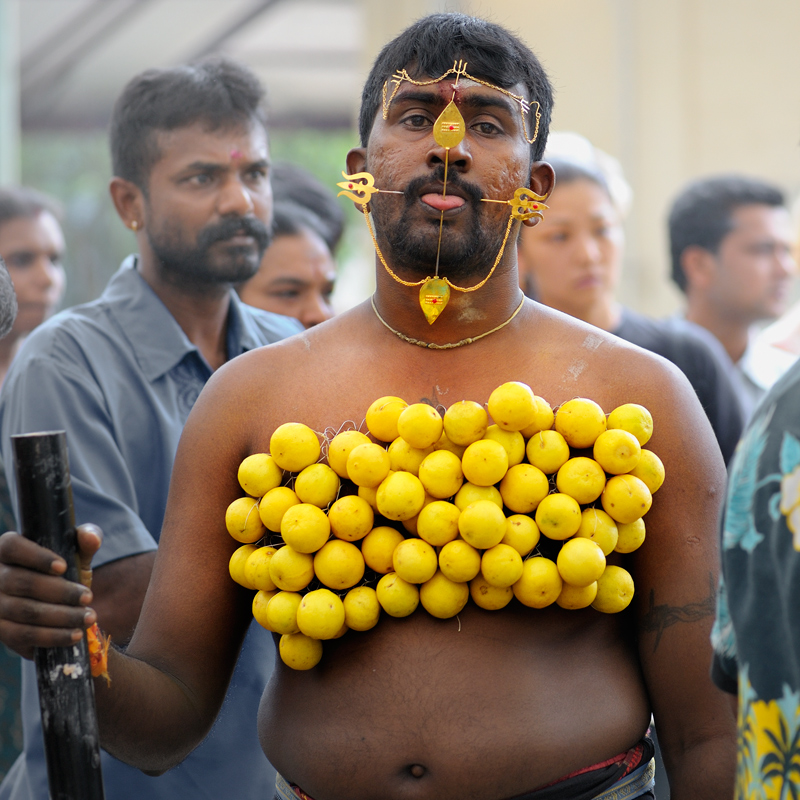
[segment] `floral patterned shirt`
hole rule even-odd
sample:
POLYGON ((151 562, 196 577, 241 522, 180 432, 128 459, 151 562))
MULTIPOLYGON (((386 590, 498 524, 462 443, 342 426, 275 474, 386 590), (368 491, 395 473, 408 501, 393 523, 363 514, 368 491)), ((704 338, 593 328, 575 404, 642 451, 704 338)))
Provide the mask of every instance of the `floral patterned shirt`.
POLYGON ((773 388, 757 408, 732 461, 722 525, 722 563, 716 620, 712 634, 714 653, 712 676, 719 687, 738 696, 738 746, 736 800, 797 799, 800 794, 800 363, 796 364, 773 388))

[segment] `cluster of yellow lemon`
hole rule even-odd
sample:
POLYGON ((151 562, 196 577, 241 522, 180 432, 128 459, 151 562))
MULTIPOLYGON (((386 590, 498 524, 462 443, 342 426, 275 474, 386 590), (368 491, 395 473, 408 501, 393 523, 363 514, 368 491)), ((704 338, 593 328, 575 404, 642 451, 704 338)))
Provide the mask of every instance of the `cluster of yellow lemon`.
POLYGON ((228 532, 243 544, 230 559, 230 574, 237 583, 256 591, 252 614, 261 625, 281 635, 280 656, 291 668, 309 669, 321 659, 323 640, 337 638, 349 629, 364 631, 376 625, 382 610, 394 617, 408 616, 421 604, 431 615, 446 619, 459 613, 470 598, 482 609, 500 610, 515 597, 524 605, 539 609, 555 603, 566 609, 594 608, 607 614, 622 611, 631 601, 634 589, 630 574, 622 567, 605 564, 610 552, 630 553, 641 545, 645 536, 644 516, 664 478, 664 467, 656 454, 642 447, 652 435, 652 416, 642 405, 624 404, 606 415, 596 402, 583 398, 570 399, 555 411, 525 384, 511 381, 493 391, 486 407, 474 401, 456 402, 443 413, 424 403, 409 404, 399 397, 381 397, 370 406, 364 419, 371 438, 357 429, 338 432, 322 449, 319 435, 302 423, 282 424, 271 437, 269 454, 252 454, 241 463, 237 478, 247 495, 232 502, 225 515, 228 532))

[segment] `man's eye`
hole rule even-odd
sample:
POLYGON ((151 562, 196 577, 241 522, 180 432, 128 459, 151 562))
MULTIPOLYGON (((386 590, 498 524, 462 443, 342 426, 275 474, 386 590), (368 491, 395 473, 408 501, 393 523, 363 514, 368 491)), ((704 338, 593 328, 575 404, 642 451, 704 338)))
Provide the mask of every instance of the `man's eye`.
POLYGON ((422 128, 428 126, 430 123, 426 116, 419 114, 414 114, 408 116, 403 119, 403 124, 413 128, 422 128))
POLYGON ((500 128, 493 123, 484 121, 475 124, 474 127, 476 129, 481 133, 487 135, 494 135, 502 132, 500 128))
POLYGON ((196 185, 205 185, 211 182, 212 178, 210 175, 203 173, 194 175, 189 178, 189 182, 190 182, 196 185))
POLYGON ((267 170, 264 168, 254 168, 247 173, 249 179, 255 181, 259 181, 263 180, 267 178, 267 170))

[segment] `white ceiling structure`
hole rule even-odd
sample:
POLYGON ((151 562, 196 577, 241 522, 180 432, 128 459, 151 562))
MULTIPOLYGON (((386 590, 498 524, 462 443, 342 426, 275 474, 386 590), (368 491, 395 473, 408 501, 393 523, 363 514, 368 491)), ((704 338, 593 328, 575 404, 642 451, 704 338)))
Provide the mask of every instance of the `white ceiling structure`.
POLYGON ((175 65, 210 54, 228 54, 248 64, 268 87, 272 125, 338 127, 352 123, 362 80, 363 9, 361 0, 18 0, 18 46, 21 125, 23 130, 105 128, 114 101, 129 78, 147 68, 175 65))

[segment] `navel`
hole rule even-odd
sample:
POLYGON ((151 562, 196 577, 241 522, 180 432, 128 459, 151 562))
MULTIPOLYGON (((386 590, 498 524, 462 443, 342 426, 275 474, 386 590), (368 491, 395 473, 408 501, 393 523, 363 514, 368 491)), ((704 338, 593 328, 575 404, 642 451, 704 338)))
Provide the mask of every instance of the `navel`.
POLYGON ((419 779, 423 777, 427 774, 427 769, 423 765, 417 764, 412 764, 407 767, 408 773, 413 777, 419 779))

